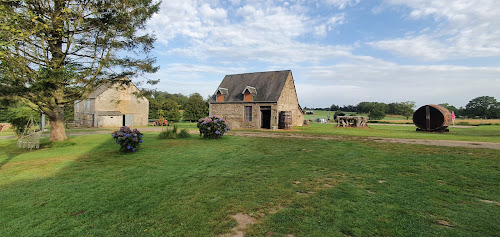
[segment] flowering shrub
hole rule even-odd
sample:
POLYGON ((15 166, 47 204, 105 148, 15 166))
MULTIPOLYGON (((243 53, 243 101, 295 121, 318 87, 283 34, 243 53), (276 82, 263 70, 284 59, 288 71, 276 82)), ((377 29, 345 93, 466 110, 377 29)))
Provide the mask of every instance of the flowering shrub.
POLYGON ((120 128, 121 129, 112 133, 112 137, 115 139, 116 143, 120 145, 121 146, 120 151, 129 152, 135 152, 140 146, 143 141, 142 138, 143 135, 139 130, 135 129, 131 130, 130 127, 125 126, 120 128))
POLYGON ((200 136, 202 136, 205 138, 217 139, 223 136, 225 132, 229 131, 230 129, 229 125, 224 120, 224 119, 216 117, 217 116, 209 116, 198 120, 197 127, 198 127, 200 132, 200 136))

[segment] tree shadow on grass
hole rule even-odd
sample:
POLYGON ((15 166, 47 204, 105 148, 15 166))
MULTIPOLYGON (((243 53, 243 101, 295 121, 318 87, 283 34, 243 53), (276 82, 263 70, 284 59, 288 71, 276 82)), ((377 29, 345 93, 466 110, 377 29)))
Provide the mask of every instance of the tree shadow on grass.
MULTIPOLYGON (((73 138, 66 142, 45 144, 40 150, 32 151, 33 156, 27 158, 23 157, 15 165, 6 167, 0 173, 0 208, 3 213, 0 217, 0 226, 8 227, 2 231, 6 236, 17 235, 60 235, 64 233, 70 235, 160 235, 168 230, 173 235, 190 232, 192 226, 200 226, 204 233, 210 233, 213 223, 221 222, 212 215, 219 215, 219 218, 228 219, 224 209, 218 208, 216 212, 207 211, 211 208, 198 200, 179 200, 184 196, 191 196, 194 189, 187 187, 181 188, 183 179, 173 180, 169 173, 183 173, 172 165, 164 165, 162 156, 158 155, 159 149, 153 149, 171 141, 148 139, 138 152, 125 154, 118 152, 119 146, 107 135, 90 135, 73 138), (195 214, 202 209, 209 214, 201 215, 195 214)), ((9 154, 7 159, 2 161, 3 166, 19 155, 27 153, 21 149, 9 154)), ((15 142, 5 147, 15 148, 15 142)))
POLYGON ((17 140, 9 140, 5 146, 0 146, 0 150, 1 150, 7 154, 7 158, 6 158, 0 162, 0 170, 2 170, 2 167, 16 157, 24 153, 24 151, 18 148, 17 145, 17 140))
POLYGON ((1 170, 3 166, 9 162, 11 160, 21 154, 23 153, 8 153, 7 158, 5 159, 1 162, 0 163, 0 170, 1 170))

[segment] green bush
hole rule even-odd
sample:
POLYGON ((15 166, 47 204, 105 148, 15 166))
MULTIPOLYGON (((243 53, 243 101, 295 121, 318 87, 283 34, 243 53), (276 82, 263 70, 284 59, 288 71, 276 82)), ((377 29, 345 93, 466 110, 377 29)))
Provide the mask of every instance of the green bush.
POLYGON ((190 135, 186 129, 183 129, 179 132, 178 137, 181 138, 189 138, 190 136, 190 135))
POLYGON ((177 126, 174 125, 173 129, 171 129, 171 130, 167 128, 165 131, 160 132, 160 135, 159 133, 158 138, 163 139, 174 139, 178 137, 177 134, 177 130, 178 132, 177 126))
POLYGON ((224 119, 216 117, 217 116, 212 116, 210 117, 206 117, 199 120, 198 119, 197 128, 198 126, 200 132, 200 136, 202 136, 205 138, 217 139, 223 136, 225 132, 229 131, 232 128, 230 128, 228 123, 224 121, 224 119))
POLYGON ((177 138, 177 134, 172 131, 174 130, 165 130, 167 131, 162 131, 158 136, 158 138, 163 139, 173 139, 177 138))
POLYGON ((131 130, 130 127, 124 126, 119 129, 121 130, 115 131, 112 135, 112 136, 115 140, 116 143, 120 145, 120 151, 125 152, 135 152, 140 146, 143 141, 142 138, 143 135, 139 130, 135 129, 131 130))

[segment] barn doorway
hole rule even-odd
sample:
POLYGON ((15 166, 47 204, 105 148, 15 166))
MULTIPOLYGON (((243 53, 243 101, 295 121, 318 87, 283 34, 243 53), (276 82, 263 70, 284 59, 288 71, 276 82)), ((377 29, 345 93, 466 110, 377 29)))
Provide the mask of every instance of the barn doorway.
POLYGON ((261 115, 261 128, 270 129, 271 127, 271 107, 269 106, 262 106, 260 107, 261 115))
POLYGON ((123 118, 122 126, 133 126, 134 124, 134 115, 132 114, 125 114, 124 113, 123 118))

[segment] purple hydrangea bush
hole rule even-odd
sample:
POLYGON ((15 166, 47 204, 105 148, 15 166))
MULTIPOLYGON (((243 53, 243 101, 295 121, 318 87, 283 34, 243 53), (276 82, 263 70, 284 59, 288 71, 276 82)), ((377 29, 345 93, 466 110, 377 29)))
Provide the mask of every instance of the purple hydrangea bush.
POLYGON ((210 116, 198 120, 197 127, 198 127, 200 132, 200 136, 203 136, 204 138, 217 139, 223 136, 225 132, 229 131, 232 128, 230 128, 228 123, 223 119, 216 116, 210 116))
POLYGON ((135 129, 131 130, 129 126, 125 126, 120 128, 121 129, 112 133, 112 137, 114 138, 116 143, 120 145, 120 151, 127 152, 133 152, 137 151, 140 147, 141 143, 143 143, 143 138, 142 140, 143 135, 139 130, 135 129))

